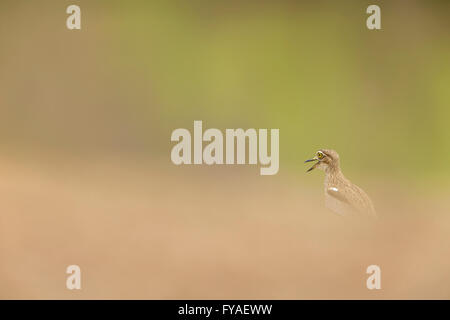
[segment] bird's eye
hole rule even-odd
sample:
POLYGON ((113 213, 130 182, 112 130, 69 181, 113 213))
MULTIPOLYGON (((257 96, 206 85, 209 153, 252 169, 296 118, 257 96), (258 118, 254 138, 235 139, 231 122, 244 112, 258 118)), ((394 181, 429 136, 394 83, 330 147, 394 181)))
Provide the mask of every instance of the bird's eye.
POLYGON ((318 152, 317 155, 318 159, 323 159, 324 158, 324 154, 322 152, 318 152))

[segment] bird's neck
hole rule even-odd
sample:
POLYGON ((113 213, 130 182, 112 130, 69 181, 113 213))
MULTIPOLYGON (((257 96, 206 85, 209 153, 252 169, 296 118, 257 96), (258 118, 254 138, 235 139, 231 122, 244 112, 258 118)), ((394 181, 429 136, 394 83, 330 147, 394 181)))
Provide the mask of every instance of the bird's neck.
POLYGON ((326 183, 330 182, 332 183, 340 179, 345 179, 345 178, 339 166, 338 165, 336 166, 330 166, 326 168, 325 173, 325 179, 326 183))

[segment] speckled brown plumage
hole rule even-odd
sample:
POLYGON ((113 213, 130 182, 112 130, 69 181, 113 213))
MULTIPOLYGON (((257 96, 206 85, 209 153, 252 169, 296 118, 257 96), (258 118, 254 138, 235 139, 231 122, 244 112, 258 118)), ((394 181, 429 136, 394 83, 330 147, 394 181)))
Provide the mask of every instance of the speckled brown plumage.
POLYGON ((322 149, 317 152, 315 157, 304 162, 317 161, 308 171, 310 171, 317 168, 325 172, 325 180, 324 184, 325 194, 325 203, 326 207, 338 214, 346 216, 358 214, 372 217, 376 217, 376 212, 372 203, 369 197, 362 189, 351 182, 343 175, 340 166, 340 161, 338 153, 336 151, 329 149, 322 149))

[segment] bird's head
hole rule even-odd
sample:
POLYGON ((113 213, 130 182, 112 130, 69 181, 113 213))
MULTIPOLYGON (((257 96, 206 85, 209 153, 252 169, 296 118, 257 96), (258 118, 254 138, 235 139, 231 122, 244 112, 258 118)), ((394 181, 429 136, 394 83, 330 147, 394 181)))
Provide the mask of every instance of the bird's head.
POLYGON ((310 162, 315 162, 315 163, 312 167, 307 170, 307 172, 311 171, 316 168, 317 168, 326 172, 328 172, 339 168, 339 156, 337 152, 333 150, 329 149, 322 149, 318 151, 317 151, 314 158, 306 160, 305 163, 310 162))

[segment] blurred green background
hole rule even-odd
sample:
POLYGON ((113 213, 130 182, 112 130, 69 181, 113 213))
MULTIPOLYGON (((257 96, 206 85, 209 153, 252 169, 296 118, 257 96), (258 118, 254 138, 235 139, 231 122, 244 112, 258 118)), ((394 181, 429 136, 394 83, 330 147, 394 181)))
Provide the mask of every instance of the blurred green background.
POLYGON ((1 48, 0 55, 0 137, 2 145, 14 148, 54 149, 69 152, 88 150, 92 152, 113 151, 169 158, 171 130, 179 127, 192 128, 193 120, 203 120, 205 127, 230 128, 280 128, 281 169, 304 170, 300 162, 321 147, 339 150, 346 167, 355 171, 420 176, 448 176, 450 172, 450 130, 448 126, 450 115, 450 76, 449 1, 376 1, 381 7, 382 31, 371 31, 366 28, 366 9, 373 1, 197 1, 2 1, 0 25, 1 48), (65 28, 65 8, 72 3, 82 6, 82 31, 70 31, 65 28))

